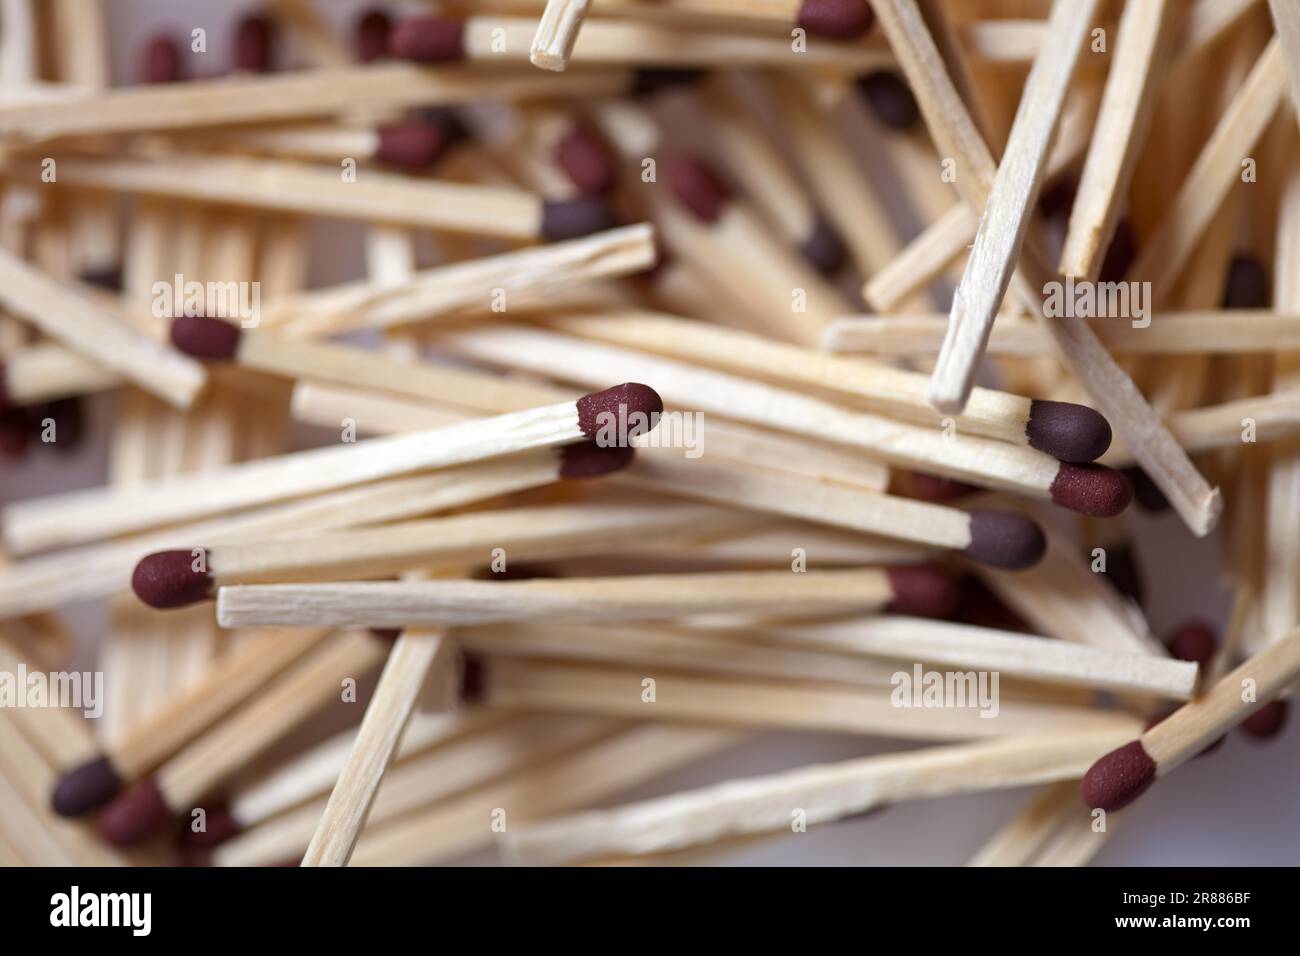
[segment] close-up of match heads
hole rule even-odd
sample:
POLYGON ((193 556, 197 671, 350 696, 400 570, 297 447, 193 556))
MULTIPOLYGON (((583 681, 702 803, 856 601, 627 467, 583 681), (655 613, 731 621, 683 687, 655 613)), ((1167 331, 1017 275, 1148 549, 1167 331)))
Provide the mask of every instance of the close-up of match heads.
MULTIPOLYGON (((1300 733, 1289 713, 1300 661, 1300 2, 1275 0, 0 0, 0 866, 158 868, 512 866, 1238 867, 1300 864, 1300 733)), ((72 888, 64 925, 103 925, 72 888)))

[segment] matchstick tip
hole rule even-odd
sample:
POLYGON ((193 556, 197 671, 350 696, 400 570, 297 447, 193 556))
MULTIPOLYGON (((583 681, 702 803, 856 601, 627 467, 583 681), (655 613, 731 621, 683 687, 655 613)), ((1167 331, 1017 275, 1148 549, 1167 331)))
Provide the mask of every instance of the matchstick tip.
POLYGON ((487 664, 480 658, 466 653, 461 659, 459 692, 461 701, 466 704, 475 704, 480 703, 486 698, 489 675, 487 664))
POLYGON ((154 777, 147 777, 108 804, 102 812, 98 821, 98 831, 101 837, 114 846, 125 847, 140 843, 154 832, 171 814, 154 777))
POLYGON ((616 164, 609 145, 586 123, 575 123, 556 143, 554 149, 555 161, 584 196, 606 195, 612 188, 616 178, 616 164))
POLYGON ((1288 703, 1282 700, 1275 700, 1262 706, 1242 722, 1241 729, 1246 735, 1257 740, 1266 740, 1276 736, 1285 725, 1288 714, 1288 703))
POLYGON ((417 171, 430 167, 440 158, 448 144, 448 139, 445 129, 438 123, 416 119, 386 125, 378 129, 378 143, 375 154, 376 162, 404 170, 417 171))
POLYGON ((629 466, 635 457, 635 449, 631 446, 617 446, 603 447, 593 440, 564 446, 560 450, 560 465, 558 473, 560 478, 568 480, 585 479, 599 477, 619 471, 629 466))
POLYGON ((868 31, 874 22, 874 13, 867 0, 802 0, 797 17, 797 25, 815 36, 846 40, 858 38, 868 31))
POLYGON ((381 59, 387 54, 392 23, 387 13, 379 9, 371 9, 363 13, 357 22, 355 33, 356 39, 356 51, 359 62, 368 63, 381 59))
POLYGON ((1202 621, 1190 621, 1181 625, 1166 641, 1166 645, 1172 657, 1179 660, 1193 662, 1202 667, 1206 667, 1215 653, 1217 641, 1214 630, 1202 621))
POLYGON ((951 618, 963 596, 961 581, 940 568, 922 564, 918 565, 900 565, 886 568, 886 574, 894 596, 887 608, 892 613, 941 619, 951 618))
POLYGON ((1155 763, 1143 748, 1140 740, 1135 740, 1105 755, 1095 762, 1087 772, 1082 783, 1082 794, 1086 806, 1111 812, 1120 809, 1136 800, 1155 781, 1157 768, 1155 763))
POLYGON ((173 320, 170 331, 170 339, 173 346, 181 352, 197 358, 218 361, 229 361, 235 358, 242 332, 239 327, 223 320, 201 316, 181 316, 173 320))
POLYGON ((1105 417, 1090 407, 1074 403, 1045 400, 1032 400, 1030 406, 1030 411, 1026 424, 1025 435, 1031 447, 1064 461, 1080 464, 1094 461, 1107 451, 1112 441, 1111 427, 1105 417))
POLYGON ((866 74, 857 81, 858 89, 866 100, 876 118, 887 127, 898 130, 907 130, 916 125, 920 118, 919 108, 911 89, 904 80, 889 69, 866 74))
POLYGON ((818 218, 814 224, 811 232, 800 248, 801 256, 822 275, 831 275, 841 270, 846 258, 846 250, 836 229, 823 219, 818 218))
POLYGON ((981 509, 970 511, 970 525, 971 541, 963 551, 967 556, 989 566, 1010 570, 1021 570, 1037 564, 1046 553, 1046 538, 1041 528, 1030 517, 1014 512, 981 509))
POLYGON ((236 71, 263 73, 270 71, 276 36, 275 22, 267 16, 255 14, 244 17, 237 23, 235 35, 235 56, 233 66, 236 71))
POLYGON ((170 36, 161 34, 153 37, 142 47, 137 75, 140 83, 147 84, 161 84, 178 82, 181 74, 181 62, 179 46, 170 36))
POLYGON ((123 782, 107 756, 99 756, 68 771, 58 781, 52 795, 51 804, 53 811, 62 817, 79 817, 103 805, 112 799, 122 787, 123 782))
POLYGON ((1133 499, 1133 487, 1122 472, 1100 465, 1090 464, 1082 465, 1060 462, 1057 474, 1050 487, 1050 497, 1055 504, 1091 517, 1112 517, 1124 511, 1133 499))
POLYGON ((239 834, 243 829, 227 806, 219 805, 212 807, 205 807, 204 822, 204 829, 196 831, 189 825, 182 827, 176 842, 182 849, 201 850, 211 849, 239 834))
POLYGON ((653 429, 663 408, 662 400, 654 389, 639 383, 625 383, 586 395, 576 401, 580 429, 588 438, 597 440, 604 448, 624 444, 629 440, 653 429), (612 425, 614 436, 609 435, 612 425))
POLYGON ((1231 262, 1222 300, 1223 307, 1227 309, 1268 309, 1272 301, 1272 284, 1265 266, 1254 257, 1247 255, 1235 255, 1231 262))
POLYGON ((686 68, 641 68, 634 72, 631 92, 636 96, 643 97, 650 96, 663 90, 693 83, 706 74, 706 70, 686 68))
POLYGON ((955 500, 980 491, 978 487, 946 477, 920 472, 912 472, 907 481, 907 491, 912 497, 929 502, 945 502, 955 500))
POLYGON ((668 187, 677 199, 700 220, 707 223, 714 223, 721 217, 730 195, 730 190, 713 168, 698 157, 682 156, 670 162, 666 171, 668 187))
POLYGON ((143 603, 156 609, 169 609, 183 607, 210 599, 213 593, 213 578, 207 570, 194 570, 198 557, 193 550, 167 550, 147 555, 138 562, 133 572, 131 584, 133 591, 143 603))
POLYGON ((436 63, 460 60, 465 56, 464 39, 464 24, 458 20, 437 16, 419 16, 402 20, 389 33, 388 52, 395 57, 420 63, 436 63))
POLYGON ((595 196, 585 196, 570 200, 544 202, 542 211, 541 234, 547 240, 555 241, 578 238, 614 228, 618 223, 614 212, 604 200, 595 196))

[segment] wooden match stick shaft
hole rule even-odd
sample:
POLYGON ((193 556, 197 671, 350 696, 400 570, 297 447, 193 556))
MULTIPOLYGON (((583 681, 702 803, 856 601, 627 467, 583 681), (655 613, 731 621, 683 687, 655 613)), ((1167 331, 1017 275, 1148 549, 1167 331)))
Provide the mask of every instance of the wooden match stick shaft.
POLYGON ((536 66, 544 70, 560 72, 565 70, 589 8, 589 0, 547 0, 530 48, 529 60, 536 66))

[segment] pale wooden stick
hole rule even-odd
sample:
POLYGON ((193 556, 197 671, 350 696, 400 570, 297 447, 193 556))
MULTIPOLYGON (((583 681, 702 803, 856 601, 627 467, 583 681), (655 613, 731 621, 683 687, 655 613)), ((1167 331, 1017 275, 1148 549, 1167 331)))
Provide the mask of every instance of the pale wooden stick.
POLYGON ((996 312, 1005 294, 1028 228, 1043 176, 1045 159, 1083 43, 1096 9, 1096 0, 1054 3, 1044 43, 1028 78, 1011 134, 991 187, 975 242, 952 304, 948 333, 938 355, 927 397, 942 412, 959 413, 965 408, 996 312))
MULTIPOLYGON (((1300 393, 1283 391, 1271 395, 1230 401, 1223 404, 1175 412, 1166 417, 1166 424, 1184 448, 1191 452, 1199 452, 1240 447, 1245 439, 1246 429, 1250 426, 1255 443, 1277 442, 1272 451, 1275 457, 1288 440, 1300 434, 1300 393)), ((1103 463, 1116 467, 1128 465, 1135 460, 1133 454, 1121 446, 1114 446, 1102 459, 1103 463)))
MULTIPOLYGON (((1063 780, 1042 788, 1026 807, 995 832, 966 865, 973 867, 999 867, 1031 865, 1045 844, 1064 826, 1086 812, 1078 799, 1078 780, 1063 780)), ((1099 833, 1097 839, 1105 839, 1099 833)))
POLYGON ((826 823, 885 804, 907 800, 1012 787, 1077 777, 1093 758, 1120 739, 1113 729, 985 742, 863 758, 736 781, 529 826, 508 836, 510 852, 524 864, 555 865, 612 855, 659 852, 741 835, 785 830, 799 810, 805 811, 807 825, 826 823))
POLYGON ((874 272, 863 287, 863 297, 877 312, 890 313, 916 291, 936 278, 961 254, 966 251, 977 230, 979 217, 967 203, 958 202, 919 234, 892 259, 874 272))
POLYGON ((588 11, 589 0, 547 0, 530 47, 529 60, 536 66, 544 70, 561 72, 565 70, 588 11))
POLYGON ((121 384, 121 377, 98 363, 90 360, 60 345, 42 342, 5 355, 3 359, 4 379, 0 401, 22 406, 74 395, 91 393, 112 388, 121 384))

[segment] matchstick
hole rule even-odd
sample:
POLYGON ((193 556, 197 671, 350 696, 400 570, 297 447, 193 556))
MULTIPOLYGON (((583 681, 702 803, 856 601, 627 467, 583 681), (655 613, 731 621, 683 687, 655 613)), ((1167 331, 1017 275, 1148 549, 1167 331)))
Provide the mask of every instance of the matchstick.
POLYGON ((50 343, 38 343, 0 357, 0 407, 33 405, 41 402, 110 389, 122 384, 122 378, 102 365, 62 346, 50 343))
POLYGON ((379 165, 410 172, 425 171, 435 164, 449 145, 450 136, 445 124, 434 117, 416 117, 389 122, 374 127, 331 123, 315 124, 296 124, 284 127, 264 128, 259 126, 222 129, 218 132, 197 134, 186 143, 219 151, 247 153, 283 159, 296 159, 339 163, 346 158, 371 161, 379 165))
POLYGON ((565 71, 589 7, 589 0, 547 0, 530 47, 529 60, 533 65, 545 70, 559 72, 565 71))
MULTIPOLYGON (((368 627, 419 627, 565 618, 577 621, 659 620, 687 615, 745 611, 757 614, 792 614, 878 609, 900 600, 918 600, 908 587, 916 579, 915 568, 810 571, 802 574, 764 571, 492 582, 476 581, 360 582, 226 586, 217 591, 217 620, 224 627, 275 626, 314 627, 346 622, 368 627)), ((947 599, 945 588, 929 596, 941 607, 947 599)))
POLYGON ((1146 731, 1141 737, 1111 752, 1094 763, 1083 779, 1082 792, 1086 805, 1110 812, 1128 805, 1144 793, 1157 778, 1166 775, 1202 751, 1230 729, 1270 703, 1300 677, 1300 630, 1292 630, 1288 635, 1251 658, 1216 683, 1204 693, 1146 731))
MULTIPOLYGON (((97 489, 12 505, 5 511, 5 535, 17 552, 79 542, 346 487, 423 470, 453 466, 537 448, 578 445, 563 454, 562 473, 574 477, 607 471, 602 448, 588 443, 613 421, 630 422, 629 436, 640 431, 663 407, 656 394, 646 386, 630 383, 572 401, 455 426, 282 455, 126 489, 97 489)), ((217 322, 230 332, 217 335, 208 324, 192 345, 212 355, 231 354, 240 335, 237 327, 217 322)))
POLYGON ((1096 0, 1054 3, 1043 47, 1031 70, 1011 134, 991 187, 978 232, 961 281, 953 299, 948 331, 936 362, 928 395, 930 402, 943 413, 960 413, 966 405, 992 323, 1010 282, 1041 185, 1046 156, 1084 40, 1096 9, 1096 0))
POLYGON ((1105 730, 982 742, 863 758, 748 779, 532 825, 509 836, 508 850, 520 862, 537 865, 558 865, 615 855, 660 852, 736 836, 789 829, 794 810, 805 809, 808 826, 826 823, 879 806, 907 800, 1012 787, 1076 777, 1094 755, 1116 739, 1115 731, 1105 730))

